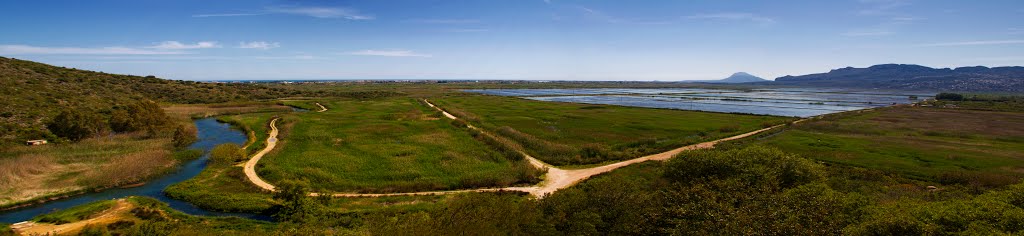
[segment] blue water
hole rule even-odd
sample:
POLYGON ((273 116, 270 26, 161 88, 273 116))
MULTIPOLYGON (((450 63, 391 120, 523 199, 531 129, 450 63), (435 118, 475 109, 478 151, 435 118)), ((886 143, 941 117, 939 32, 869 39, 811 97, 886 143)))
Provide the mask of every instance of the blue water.
POLYGON ((790 88, 742 90, 691 88, 632 89, 626 88, 598 88, 594 89, 478 89, 465 91, 492 95, 516 97, 542 101, 613 105, 718 112, 800 117, 808 117, 832 113, 899 104, 905 104, 920 101, 919 99, 932 97, 935 93, 913 92, 855 91, 835 89, 809 88, 790 88))
POLYGON ((207 153, 200 158, 184 163, 176 171, 150 181, 141 186, 130 188, 114 188, 92 193, 84 194, 31 206, 7 211, 0 211, 0 222, 7 223, 14 223, 28 220, 38 215, 95 201, 122 198, 129 196, 142 196, 151 197, 166 203, 172 208, 188 214, 208 216, 234 216, 262 220, 270 220, 270 217, 256 214, 214 212, 201 209, 187 202, 169 198, 164 195, 163 190, 173 184, 190 179, 199 174, 207 166, 209 151, 215 146, 225 143, 235 143, 243 146, 247 139, 246 135, 227 124, 217 122, 215 118, 207 118, 194 121, 198 131, 198 141, 190 146, 190 148, 203 150, 207 153))

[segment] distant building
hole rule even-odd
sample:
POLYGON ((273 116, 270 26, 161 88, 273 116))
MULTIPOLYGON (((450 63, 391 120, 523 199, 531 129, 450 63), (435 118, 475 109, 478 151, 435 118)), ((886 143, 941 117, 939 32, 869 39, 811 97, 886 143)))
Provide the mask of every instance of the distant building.
POLYGON ((48 143, 47 140, 28 140, 27 142, 26 140, 26 145, 34 146, 39 145, 44 145, 48 143))

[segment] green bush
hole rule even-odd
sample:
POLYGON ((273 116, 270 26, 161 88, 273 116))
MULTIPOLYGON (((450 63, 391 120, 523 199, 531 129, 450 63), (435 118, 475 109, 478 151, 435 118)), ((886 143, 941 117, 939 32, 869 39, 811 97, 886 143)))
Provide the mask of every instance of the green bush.
POLYGON ((940 93, 935 96, 936 100, 953 101, 962 101, 964 100, 964 96, 960 94, 954 93, 940 93))
POLYGON ((87 109, 68 108, 64 110, 48 123, 47 128, 54 134, 58 136, 72 141, 76 141, 87 138, 96 136, 104 133, 109 130, 108 124, 104 120, 99 114, 87 109))
POLYGON ((182 148, 187 147, 191 144, 197 141, 197 131, 195 127, 190 125, 179 125, 175 130, 172 140, 173 145, 177 148, 182 148))
POLYGON ((233 143, 226 143, 217 146, 212 149, 210 153, 210 159, 212 163, 220 165, 226 165, 245 160, 246 158, 246 154, 244 150, 238 145, 233 143))
POLYGON ((670 180, 684 183, 708 180, 721 180, 734 179, 748 186, 763 186, 773 189, 787 188, 816 181, 824 178, 823 167, 809 160, 771 148, 759 147, 746 148, 725 151, 709 150, 699 150, 683 152, 668 163, 665 172, 665 177, 670 180))

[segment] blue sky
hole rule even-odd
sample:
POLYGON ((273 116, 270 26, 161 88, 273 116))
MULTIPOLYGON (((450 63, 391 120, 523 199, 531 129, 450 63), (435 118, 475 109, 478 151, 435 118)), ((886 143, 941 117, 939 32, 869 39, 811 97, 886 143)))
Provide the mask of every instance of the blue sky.
POLYGON ((1024 0, 965 1, 859 0, 839 1, 567 1, 559 0, 473 1, 369 1, 191 0, 57 1, 0 1, 0 56, 38 61, 56 65, 109 72, 192 80, 309 79, 520 79, 543 80, 654 80, 666 81, 723 78, 734 72, 745 71, 765 78, 823 72, 846 66, 862 67, 885 63, 918 64, 935 67, 1024 65, 1024 0))

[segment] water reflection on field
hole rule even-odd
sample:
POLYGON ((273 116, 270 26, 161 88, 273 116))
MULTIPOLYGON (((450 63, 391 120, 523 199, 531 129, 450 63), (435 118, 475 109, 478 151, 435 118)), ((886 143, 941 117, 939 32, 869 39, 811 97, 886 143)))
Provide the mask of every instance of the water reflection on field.
POLYGON ((852 91, 848 90, 811 88, 788 88, 743 90, 687 88, 637 89, 623 88, 596 88, 592 89, 485 89, 464 91, 493 95, 519 97, 533 100, 616 105, 640 107, 659 108, 734 113, 803 117, 898 104, 912 103, 931 97, 934 93, 906 92, 852 91))

